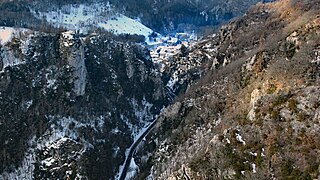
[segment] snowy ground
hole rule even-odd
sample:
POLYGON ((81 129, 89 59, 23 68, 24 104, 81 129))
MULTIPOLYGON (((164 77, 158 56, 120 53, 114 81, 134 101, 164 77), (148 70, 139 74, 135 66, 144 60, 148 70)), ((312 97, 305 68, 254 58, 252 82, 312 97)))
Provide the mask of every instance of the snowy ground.
MULTIPOLYGON (((0 44, 3 45, 4 45, 9 42, 14 38, 22 39, 26 41, 23 42, 23 45, 28 45, 29 41, 29 40, 33 35, 35 32, 29 29, 23 28, 17 28, 2 26, 0 26, 0 44)), ((26 50, 27 49, 22 49, 22 51, 26 50)))
POLYGON ((127 17, 123 15, 119 15, 119 16, 106 21, 105 23, 99 23, 98 25, 103 28, 113 32, 113 33, 118 34, 134 34, 143 35, 146 37, 148 37, 153 31, 149 28, 145 26, 137 20, 132 19, 127 17))
POLYGON ((1 48, 2 50, 0 55, 2 59, 3 66, 0 70, 0 72, 3 72, 6 67, 10 66, 14 66, 25 63, 24 61, 16 57, 10 48, 11 47, 5 46, 5 45, 10 42, 11 42, 13 38, 17 38, 21 40, 20 49, 23 54, 27 54, 28 47, 31 39, 35 32, 32 31, 28 29, 20 28, 16 28, 0 26, 0 43, 3 47, 1 48))
POLYGON ((139 168, 135 162, 134 158, 131 158, 130 166, 129 167, 126 177, 126 179, 132 179, 138 172, 139 168))
POLYGON ((116 34, 135 34, 142 35, 146 37, 154 31, 142 24, 139 20, 135 20, 124 15, 114 12, 110 4, 102 4, 98 4, 86 5, 82 4, 78 5, 66 5, 59 9, 53 11, 45 12, 39 12, 33 11, 34 16, 40 19, 44 18, 49 23, 56 27, 63 27, 69 30, 78 30, 83 33, 87 33, 92 27, 98 27, 103 28, 116 34))
POLYGON ((14 28, 8 27, 0 27, 0 44, 4 44, 10 41, 12 37, 14 32, 14 28))
MULTIPOLYGON (((6 180, 4 179, 15 180, 19 180, 21 179, 26 180, 33 179, 34 167, 35 169, 34 162, 40 159, 36 159, 36 151, 43 150, 47 149, 49 154, 49 150, 56 149, 61 149, 62 144, 68 141, 80 144, 76 141, 80 136, 78 130, 84 127, 91 127, 95 131, 100 131, 103 126, 104 122, 103 117, 99 117, 93 120, 91 119, 86 122, 81 122, 74 119, 70 117, 60 117, 48 116, 49 120, 56 122, 56 124, 52 123, 50 130, 45 131, 44 135, 38 138, 34 137, 30 139, 28 143, 28 147, 21 165, 15 169, 15 171, 9 173, 4 171, 0 176, 0 180, 6 180), (69 129, 71 124, 75 124, 74 129, 69 129)), ((73 151, 71 155, 69 154, 65 154, 74 157, 79 157, 88 149, 92 147, 90 143, 86 141, 81 142, 83 148, 78 151, 73 151)), ((45 170, 55 164, 55 162, 59 162, 61 160, 50 157, 41 161, 41 168, 45 170)), ((81 176, 77 173, 78 178, 81 176)), ((58 169, 61 167, 56 167, 54 168, 58 169)))

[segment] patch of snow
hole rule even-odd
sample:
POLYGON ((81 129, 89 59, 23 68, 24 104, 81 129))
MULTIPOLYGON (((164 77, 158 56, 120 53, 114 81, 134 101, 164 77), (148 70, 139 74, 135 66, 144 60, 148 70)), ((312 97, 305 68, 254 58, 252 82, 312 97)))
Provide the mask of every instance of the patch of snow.
POLYGON ((178 72, 175 71, 172 76, 168 82, 166 86, 173 90, 174 89, 174 85, 178 82, 179 78, 178 77, 178 72))
POLYGON ((25 103, 25 108, 28 109, 30 108, 33 103, 33 100, 30 100, 25 103))
POLYGON ((140 123, 141 124, 145 124, 141 126, 136 126, 132 124, 126 116, 122 115, 120 115, 121 120, 125 122, 132 133, 132 137, 135 142, 149 127, 152 122, 150 122, 154 117, 152 116, 150 112, 150 108, 152 107, 152 104, 151 104, 146 101, 142 101, 143 103, 143 109, 139 109, 139 105, 138 105, 136 100, 134 99, 132 99, 131 104, 132 105, 136 116, 140 123))
POLYGON ((69 12, 67 13, 62 13, 63 9, 67 9, 68 7, 64 6, 62 10, 47 12, 49 13, 44 13, 43 16, 45 16, 47 21, 50 22, 54 23, 58 22, 63 24, 66 25, 71 25, 76 26, 76 25, 94 18, 94 15, 85 13, 86 7, 83 5, 79 5, 78 7, 70 6, 69 8, 69 12))
MULTIPOLYGON (((102 117, 96 118, 96 119, 84 122, 80 122, 70 117, 59 117, 49 116, 49 121, 53 122, 50 128, 50 130, 46 131, 43 136, 39 138, 37 146, 40 150, 43 147, 47 147, 51 146, 54 142, 62 142, 67 140, 66 138, 73 140, 75 140, 82 136, 83 135, 79 134, 77 130, 83 128, 91 128, 95 131, 99 131, 99 129, 103 127, 104 122, 102 117)), ((87 148, 91 145, 87 144, 87 148)))
POLYGON ((111 133, 113 134, 117 134, 121 131, 117 128, 113 129, 112 129, 111 133))
POLYGON ((4 50, 2 54, 1 54, 3 61, 3 67, 2 71, 4 71, 5 68, 11 66, 15 66, 20 64, 24 64, 25 62, 20 59, 16 58, 11 50, 10 50, 6 47, 4 47, 3 50, 4 50))
POLYGON ((22 28, 17 28, 2 26, 0 26, 0 44, 4 45, 5 44, 9 42, 15 37, 24 38, 19 36, 25 36, 27 37, 32 34, 30 29, 22 28))
POLYGON ((41 163, 45 165, 47 167, 49 167, 53 165, 56 160, 57 159, 52 158, 54 157, 50 157, 46 159, 41 161, 41 163))
POLYGON ((64 32, 62 33, 63 41, 63 45, 66 47, 70 47, 74 44, 73 39, 74 41, 74 33, 75 35, 74 31, 66 31, 68 32, 64 32))
POLYGON ((133 19, 126 16, 122 14, 118 14, 114 12, 110 4, 100 3, 88 5, 84 4, 72 5, 66 5, 57 10, 46 12, 42 12, 36 13, 36 11, 32 10, 34 16, 41 20, 44 16, 44 19, 51 24, 56 27, 63 27, 69 30, 76 30, 82 33, 86 33, 94 27, 100 27, 112 32, 116 34, 135 34, 142 35, 146 37, 153 32, 152 30, 141 23, 139 19, 133 19))
POLYGON ((241 135, 237 133, 236 134, 236 140, 243 144, 243 145, 247 145, 246 144, 241 135))
POLYGON ((119 179, 123 171, 124 165, 120 165, 119 170, 115 177, 116 180, 120 180, 119 179))
POLYGON ((129 165, 128 171, 126 177, 126 179, 131 179, 138 173, 139 169, 139 168, 136 164, 133 157, 132 159, 131 157, 130 167, 129 165))
POLYGON ((249 154, 253 156, 257 156, 257 153, 255 153, 249 152, 249 154))
POLYGON ((256 173, 256 164, 253 163, 252 165, 253 173, 256 173))
POLYGON ((117 146, 113 148, 114 154, 113 152, 113 157, 116 157, 118 154, 120 150, 120 147, 117 146))
POLYGON ((48 79, 47 82, 47 88, 51 88, 55 89, 58 88, 54 86, 56 82, 56 80, 54 79, 48 79))
POLYGON ((149 28, 145 26, 138 21, 125 16, 120 14, 118 17, 114 17, 110 19, 105 22, 98 23, 99 26, 116 34, 136 34, 145 36, 147 38, 153 31, 149 28))
POLYGON ((204 11, 203 11, 199 14, 205 17, 205 21, 208 21, 209 15, 204 11))
POLYGON ((0 27, 0 44, 5 44, 11 40, 13 36, 15 29, 10 27, 0 27))
POLYGON ((63 143, 69 141, 67 140, 71 140, 71 139, 66 137, 62 137, 58 139, 54 142, 52 143, 48 146, 48 149, 58 149, 63 143))
POLYGON ((73 39, 74 35, 74 31, 67 31, 62 33, 63 38, 64 38, 68 40, 73 40, 74 38, 73 39))
POLYGON ((72 175, 72 171, 66 171, 66 174, 67 176, 72 175))
POLYGON ((264 155, 265 150, 266 149, 262 148, 261 156, 264 157, 265 157, 265 153, 264 155))
POLYGON ((109 3, 98 3, 94 4, 89 4, 91 5, 86 4, 70 5, 72 4, 62 6, 61 9, 54 10, 45 12, 41 12, 30 9, 36 18, 45 20, 51 24, 56 27, 62 27, 66 28, 70 30, 78 30, 83 33, 87 32, 90 28, 89 27, 93 25, 96 25, 99 20, 104 16, 108 16, 112 11, 111 7, 109 3))

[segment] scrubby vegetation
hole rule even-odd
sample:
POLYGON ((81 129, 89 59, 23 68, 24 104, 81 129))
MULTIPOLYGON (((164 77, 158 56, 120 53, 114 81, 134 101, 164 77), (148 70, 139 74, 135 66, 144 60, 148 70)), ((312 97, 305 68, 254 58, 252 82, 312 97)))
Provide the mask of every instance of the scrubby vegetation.
POLYGON ((319 130, 319 84, 320 80, 319 71, 319 37, 318 33, 320 26, 319 16, 317 16, 319 5, 318 1, 298 1, 285 0, 268 4, 259 4, 251 9, 245 16, 222 28, 219 35, 204 42, 196 49, 207 48, 207 44, 214 42, 218 53, 209 55, 221 59, 219 63, 199 81, 189 88, 187 92, 160 116, 158 128, 154 131, 155 135, 149 138, 159 145, 154 151, 152 172, 160 179, 174 178, 205 179, 316 179, 320 177, 319 145, 320 141, 319 130))

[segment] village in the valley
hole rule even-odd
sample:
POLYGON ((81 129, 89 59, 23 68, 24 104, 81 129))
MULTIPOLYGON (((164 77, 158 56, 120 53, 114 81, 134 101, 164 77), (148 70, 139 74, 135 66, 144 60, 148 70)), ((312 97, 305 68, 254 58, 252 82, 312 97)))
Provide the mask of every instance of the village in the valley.
POLYGON ((178 33, 166 36, 162 36, 156 33, 152 33, 148 38, 146 41, 150 50, 150 54, 153 62, 160 65, 165 66, 170 60, 170 58, 179 53, 182 46, 188 47, 192 46, 195 40, 196 42, 197 38, 197 37, 194 32, 190 34, 186 33, 178 33))

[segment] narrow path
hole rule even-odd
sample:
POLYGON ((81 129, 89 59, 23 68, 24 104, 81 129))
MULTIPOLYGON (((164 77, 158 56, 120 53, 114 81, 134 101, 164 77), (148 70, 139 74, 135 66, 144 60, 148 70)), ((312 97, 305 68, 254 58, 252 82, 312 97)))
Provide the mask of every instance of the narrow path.
POLYGON ((126 158, 124 166, 120 176, 119 180, 125 180, 127 174, 128 168, 129 168, 132 157, 137 147, 144 138, 149 134, 156 124, 157 121, 156 120, 150 124, 146 131, 142 134, 141 135, 131 146, 127 157, 126 158))

